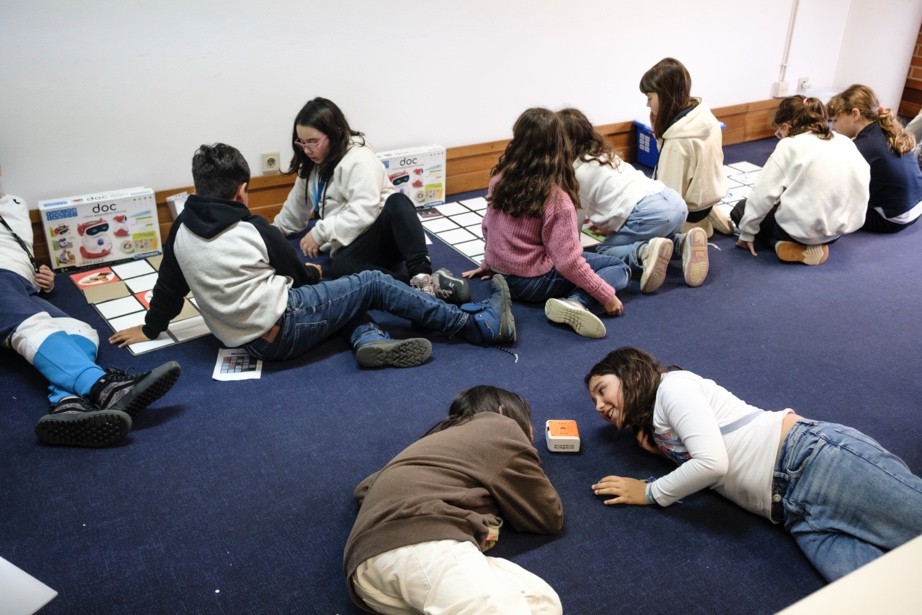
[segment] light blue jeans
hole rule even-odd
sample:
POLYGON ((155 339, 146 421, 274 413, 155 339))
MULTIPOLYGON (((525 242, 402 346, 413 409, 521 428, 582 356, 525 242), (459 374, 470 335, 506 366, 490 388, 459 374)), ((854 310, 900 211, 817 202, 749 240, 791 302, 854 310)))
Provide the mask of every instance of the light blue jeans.
MULTIPOLYGON (((512 275, 505 275, 512 297, 518 300, 530 302, 543 302, 551 298, 567 297, 575 299, 588 309, 598 304, 593 297, 562 276, 553 266, 546 274, 534 277, 523 277, 512 275)), ((583 256, 594 272, 617 291, 627 287, 630 280, 630 270, 623 260, 616 257, 584 251, 583 256)))
POLYGON ((637 255, 638 247, 656 237, 668 238, 673 240, 686 219, 687 213, 686 203, 677 192, 670 188, 666 188, 662 192, 644 197, 636 206, 623 225, 618 231, 610 233, 595 249, 596 253, 619 257, 632 268, 642 268, 642 263, 637 255))
POLYGON ((271 344, 259 337, 245 346, 254 357, 266 360, 286 360, 304 354, 335 333, 342 332, 355 349, 372 340, 388 337, 366 313, 370 310, 383 310, 431 330, 442 332, 451 337, 461 331, 468 322, 469 315, 461 309, 413 288, 380 271, 370 270, 328 281, 289 290, 288 306, 278 322, 280 332, 271 344))
POLYGON ((797 422, 783 443, 775 471, 773 500, 780 500, 783 507, 782 519, 778 519, 794 537, 801 549, 826 580, 831 582, 910 540, 922 534, 922 478, 913 474, 904 462, 865 434, 844 425, 807 420, 797 422))

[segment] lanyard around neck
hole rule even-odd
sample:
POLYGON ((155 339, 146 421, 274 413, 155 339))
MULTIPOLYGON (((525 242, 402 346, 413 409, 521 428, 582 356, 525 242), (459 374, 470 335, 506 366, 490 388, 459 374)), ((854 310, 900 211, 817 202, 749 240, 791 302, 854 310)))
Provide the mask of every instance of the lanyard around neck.
POLYGON ((10 233, 14 239, 22 248, 27 254, 35 272, 39 272, 39 265, 34 256, 25 242, 10 226, 0 214, 0 222, 10 233))

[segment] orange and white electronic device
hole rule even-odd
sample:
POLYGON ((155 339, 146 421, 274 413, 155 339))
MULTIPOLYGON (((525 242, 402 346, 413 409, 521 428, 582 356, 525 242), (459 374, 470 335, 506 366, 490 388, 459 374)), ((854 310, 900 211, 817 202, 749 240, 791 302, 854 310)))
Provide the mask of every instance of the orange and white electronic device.
POLYGON ((578 432, 577 424, 575 420, 548 420, 546 423, 546 441, 549 452, 578 452, 580 449, 580 440, 578 432))

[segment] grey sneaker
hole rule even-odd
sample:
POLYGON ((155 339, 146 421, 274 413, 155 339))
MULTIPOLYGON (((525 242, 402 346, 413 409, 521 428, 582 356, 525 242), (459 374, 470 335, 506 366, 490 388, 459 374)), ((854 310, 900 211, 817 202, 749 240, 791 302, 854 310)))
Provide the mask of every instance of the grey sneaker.
POLYGON ((368 368, 375 368, 388 366, 397 367, 415 367, 425 362, 431 355, 432 347, 430 341, 424 338, 412 338, 404 340, 380 339, 363 344, 355 350, 356 359, 360 366, 368 368))
POLYGON ((47 415, 43 416, 36 425, 35 432, 40 441, 49 444, 86 447, 102 447, 117 443, 122 440, 131 428, 132 424, 131 416, 122 411, 101 409, 82 397, 67 397, 56 404, 47 415))
POLYGON ((181 370, 180 365, 173 360, 148 372, 133 376, 119 369, 106 369, 106 375, 94 384, 88 398, 101 409, 122 411, 133 417, 139 412, 168 392, 179 378, 181 370))
POLYGON ((460 276, 456 276, 449 270, 445 268, 440 268, 432 274, 431 278, 434 291, 436 296, 452 304, 459 305, 470 302, 471 298, 470 286, 468 280, 460 276))
POLYGON ((599 318, 576 300, 552 298, 545 303, 545 311, 547 318, 553 322, 569 325, 581 336, 598 339, 606 336, 606 327, 599 318))
POLYGON ((649 240, 646 245, 646 249, 642 260, 643 266, 643 271, 640 281, 640 291, 645 294, 653 293, 661 287, 665 279, 667 268, 673 253, 674 248, 672 240, 658 237, 649 240))

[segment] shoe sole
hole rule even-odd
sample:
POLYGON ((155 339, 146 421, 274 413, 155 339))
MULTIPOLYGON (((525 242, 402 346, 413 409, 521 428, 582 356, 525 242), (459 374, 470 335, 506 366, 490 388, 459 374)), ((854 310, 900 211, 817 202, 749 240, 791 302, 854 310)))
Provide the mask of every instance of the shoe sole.
POLYGON ((112 445, 122 440, 131 428, 132 424, 131 417, 124 412, 110 409, 81 413, 72 413, 50 414, 41 418, 35 428, 35 433, 40 441, 47 444, 96 448, 112 445))
POLYGON ((556 323, 569 325, 580 336, 596 339, 604 338, 606 334, 606 327, 599 318, 587 310, 573 307, 558 299, 550 299, 545 304, 545 313, 548 319, 556 323))
POLYGON ((442 292, 449 293, 444 298, 445 301, 456 305, 460 305, 470 302, 471 298, 469 285, 465 279, 454 276, 446 269, 439 269, 433 273, 431 277, 433 287, 437 293, 442 292), (443 285, 443 281, 447 282, 443 285))
POLYGON ((780 241, 776 243, 775 250, 777 256, 781 261, 788 262, 797 262, 813 266, 823 264, 828 259, 829 251, 827 245, 804 245, 791 241, 780 241))
POLYGON ((402 368, 418 366, 423 363, 431 356, 432 346, 429 340, 422 338, 414 338, 385 344, 370 344, 356 349, 356 359, 360 366, 368 368, 376 368, 389 366, 402 368))
POLYGON ((510 343, 516 341, 516 330, 514 318, 511 308, 511 294, 507 282, 503 276, 499 274, 494 274, 491 279, 495 289, 499 290, 503 298, 504 305, 502 310, 499 315, 500 319, 499 337, 494 341, 498 343, 510 343))
POLYGON ((160 366, 151 371, 148 375, 134 386, 130 391, 111 407, 106 409, 113 410, 119 410, 126 413, 133 418, 141 411, 157 400, 170 390, 179 378, 181 371, 180 365, 176 361, 171 361, 160 366))
POLYGON ((640 291, 645 294, 653 293, 661 287, 665 279, 668 265, 673 253, 674 246, 671 240, 664 239, 659 241, 651 240, 648 244, 648 251, 656 249, 655 256, 655 260, 650 267, 645 266, 640 281, 640 291))
POLYGON ((693 228, 686 235, 683 250, 683 273, 686 285, 690 287, 699 287, 705 280, 709 270, 709 262, 707 236, 701 228, 693 228))

